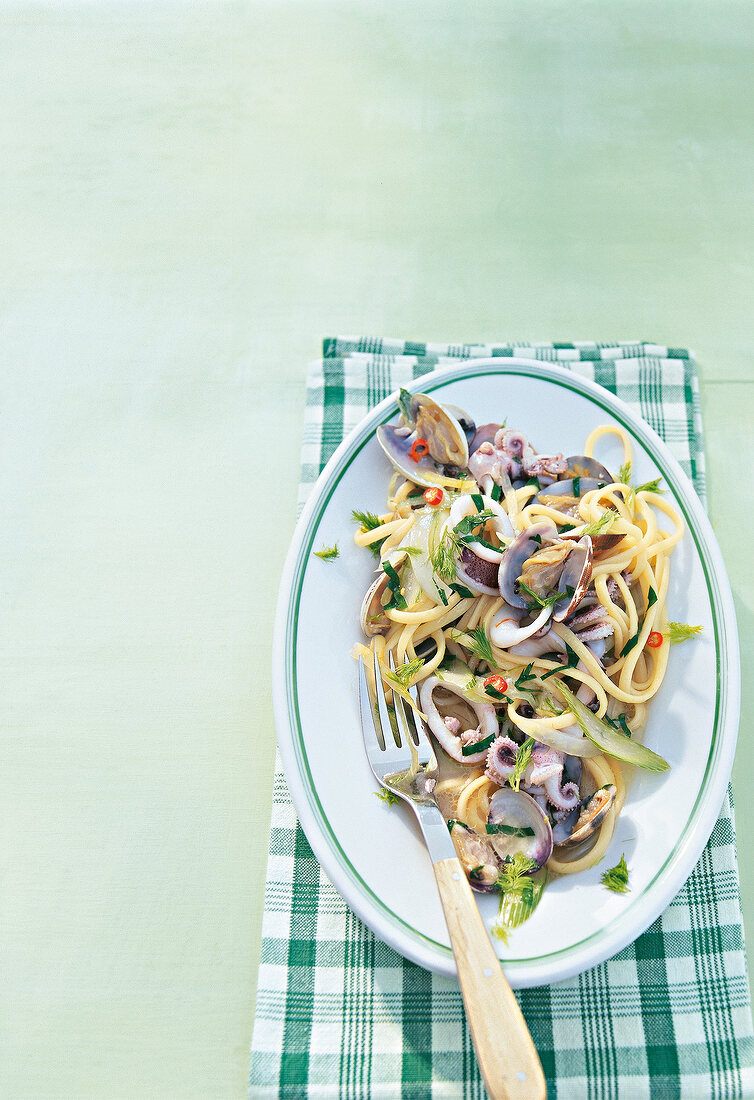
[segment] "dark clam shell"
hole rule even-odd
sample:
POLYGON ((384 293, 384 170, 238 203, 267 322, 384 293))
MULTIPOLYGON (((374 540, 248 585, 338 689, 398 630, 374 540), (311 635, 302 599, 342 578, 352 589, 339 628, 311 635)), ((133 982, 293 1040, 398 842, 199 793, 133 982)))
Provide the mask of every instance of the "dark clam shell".
POLYGON ((568 480, 578 476, 603 482, 611 485, 615 479, 608 469, 596 460, 590 457, 581 455, 567 457, 567 471, 557 480, 568 480))

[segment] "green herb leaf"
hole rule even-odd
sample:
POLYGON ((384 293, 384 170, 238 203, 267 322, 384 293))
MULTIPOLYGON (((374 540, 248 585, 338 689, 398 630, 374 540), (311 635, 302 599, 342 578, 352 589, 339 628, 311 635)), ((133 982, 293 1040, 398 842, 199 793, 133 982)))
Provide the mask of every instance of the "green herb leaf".
POLYGON ((491 684, 484 685, 484 693, 496 701, 501 701, 510 702, 507 696, 496 688, 491 684))
POLYGON ((658 598, 656 593, 654 589, 650 586, 648 589, 647 600, 647 610, 651 607, 656 603, 658 598))
POLYGON ((315 555, 325 561, 332 560, 339 557, 339 551, 336 543, 331 547, 324 547, 320 550, 314 552, 315 555))
MULTIPOLYGON (((359 529, 362 533, 366 533, 382 526, 382 522, 376 514, 369 512, 365 512, 354 510, 352 512, 352 520, 360 525, 359 529)), ((384 538, 369 544, 368 548, 375 557, 379 557, 382 544, 385 541, 384 538)))
POLYGON ((663 493, 667 491, 660 488, 659 484, 662 479, 663 478, 659 477, 651 481, 645 483, 632 489, 632 495, 640 492, 663 493))
POLYGON ((506 835, 520 838, 533 837, 535 834, 534 829, 527 827, 520 827, 508 825, 501 823, 486 824, 486 832, 491 835, 498 834, 506 835))
POLYGON ((527 857, 522 853, 518 852, 503 861, 498 876, 497 885, 503 894, 520 893, 527 883, 529 873, 539 868, 536 860, 527 857))
POLYGON ((557 591, 546 597, 541 597, 526 585, 524 581, 518 580, 518 589, 524 593, 535 605, 544 608, 554 605, 565 593, 557 591))
POLYGON ((497 502, 499 502, 501 498, 502 494, 502 487, 497 483, 495 483, 492 488, 490 494, 491 498, 497 502))
POLYGON ((380 791, 374 792, 375 796, 382 800, 386 805, 391 806, 397 804, 399 801, 399 796, 387 788, 383 787, 380 791))
POLYGON ((382 526, 382 522, 376 514, 369 512, 365 512, 353 510, 351 514, 354 522, 359 524, 362 533, 366 533, 379 527, 382 526))
POLYGON ((611 891, 622 894, 631 891, 628 885, 629 879, 629 872, 625 860, 625 855, 622 855, 618 864, 604 872, 601 878, 602 884, 611 891))
POLYGON ((398 406, 402 416, 408 425, 414 424, 411 414, 411 407, 412 394, 408 392, 405 388, 401 388, 399 392, 398 401, 398 406))
POLYGON ((580 658, 566 642, 567 660, 566 664, 550 670, 541 676, 542 681, 543 681, 559 672, 569 671, 569 669, 577 667, 580 658))
POLYGON ((518 791, 525 772, 531 760, 532 752, 535 742, 533 738, 527 738, 517 751, 514 770, 509 777, 508 782, 513 790, 518 791))
POLYGON ((457 819, 449 819, 447 822, 448 829, 451 834, 455 825, 459 825, 467 829, 469 828, 467 824, 457 819))
POLYGON ((385 678, 389 680, 391 684, 406 689, 409 687, 413 679, 423 666, 424 662, 424 658, 416 658, 396 667, 395 672, 388 670, 383 671, 385 678))
POLYGON ((458 636, 453 639, 459 641, 461 645, 468 649, 476 656, 491 665, 495 663, 490 642, 482 626, 475 629, 464 634, 459 631, 454 632, 458 636))
POLYGON ((431 556, 431 561, 434 571, 444 582, 449 584, 455 580, 456 574, 456 555, 458 551, 458 543, 451 530, 447 528, 431 556))
POLYGON ((532 672, 533 666, 533 661, 524 668, 515 681, 514 685, 518 690, 522 690, 524 684, 531 680, 536 679, 536 675, 532 672))
POLYGON ((401 583, 400 577, 395 569, 389 561, 382 562, 382 567, 388 578, 388 586, 392 594, 391 599, 388 603, 383 606, 385 610, 394 609, 405 610, 407 606, 405 599, 400 591, 401 583))
POLYGON ((667 633, 663 636, 667 637, 671 644, 677 644, 696 636, 700 635, 703 629, 702 625, 692 626, 686 624, 675 622, 670 622, 667 633))
POLYGON ((610 724, 613 728, 622 730, 627 737, 631 738, 632 732, 628 726, 625 713, 622 713, 614 718, 612 718, 605 714, 603 719, 610 724))
POLYGON ((625 656, 632 651, 638 643, 642 628, 643 628, 643 622, 634 636, 630 637, 618 656, 621 658, 625 656))
POLYGON ((484 511, 484 505, 483 498, 481 494, 473 493, 471 496, 472 501, 476 508, 478 514, 484 511))
POLYGON ((495 513, 489 510, 483 510, 476 513, 464 517, 454 526, 453 531, 458 535, 462 537, 467 537, 473 534, 477 528, 481 527, 491 519, 496 518, 495 513))
POLYGON ((621 484, 630 485, 630 481, 632 472, 632 462, 629 460, 620 467, 617 481, 621 484))
POLYGON ((580 498, 581 494, 580 489, 581 476, 573 477, 573 493, 575 498, 580 498))
POLYGON ((599 519, 592 523, 587 525, 580 533, 581 537, 588 535, 593 538, 606 530, 618 517, 618 513, 613 509, 607 509, 599 519))
POLYGON ((470 756, 483 751, 490 747, 491 743, 496 739, 496 734, 490 734, 485 738, 467 745, 463 745, 461 751, 463 756, 470 756))
POLYGON ((473 598, 473 593, 469 589, 462 585, 457 583, 450 583, 449 586, 451 590, 455 592, 463 598, 473 598))

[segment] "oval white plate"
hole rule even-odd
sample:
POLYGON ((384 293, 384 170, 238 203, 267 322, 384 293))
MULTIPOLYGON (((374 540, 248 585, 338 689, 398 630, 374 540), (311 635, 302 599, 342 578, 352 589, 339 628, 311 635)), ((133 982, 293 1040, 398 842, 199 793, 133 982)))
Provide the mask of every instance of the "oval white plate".
MULTIPOLYGON (((720 551, 693 487, 660 438, 621 401, 592 383, 550 364, 513 358, 472 360, 429 374, 411 387, 465 408, 480 423, 498 419, 525 432, 538 450, 580 454, 589 431, 601 423, 618 422, 633 436, 635 484, 661 475, 688 528, 675 552, 668 601, 670 618, 704 626, 702 637, 673 648, 667 677, 651 708, 644 742, 671 762, 671 772, 659 776, 634 769, 628 800, 604 863, 581 874, 551 881, 535 914, 503 944, 495 940, 507 977, 514 987, 541 985, 572 976, 612 956, 647 928, 680 889, 696 863, 717 819, 732 768, 739 712, 739 656, 733 604, 720 551), (600 884, 601 874, 624 854, 630 870, 630 894, 614 895, 600 884)), ((375 567, 371 554, 353 544, 352 510, 383 512, 391 468, 374 438, 376 426, 398 416, 394 395, 375 408, 336 450, 313 490, 296 529, 282 579, 275 633, 273 687, 279 744, 289 788, 308 840, 330 879, 356 913, 381 938, 409 959, 446 976, 456 972, 430 863, 409 806, 388 807, 374 795, 378 787, 366 762, 358 715, 355 663, 348 654, 360 636, 358 609, 375 567), (312 551, 337 543, 341 553, 336 561, 321 561, 312 551)), ((617 439, 596 454, 610 468, 617 469, 620 457, 617 439)), ((498 905, 494 897, 478 898, 488 927, 495 919, 498 905)))

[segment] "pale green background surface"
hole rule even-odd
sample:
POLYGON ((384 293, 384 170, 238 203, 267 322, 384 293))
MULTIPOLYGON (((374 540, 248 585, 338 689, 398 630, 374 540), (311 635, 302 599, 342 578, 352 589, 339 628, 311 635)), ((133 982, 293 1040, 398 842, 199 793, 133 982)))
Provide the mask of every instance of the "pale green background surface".
POLYGON ((449 341, 639 339, 689 346, 698 352, 709 476, 709 507, 734 588, 743 650, 743 718, 734 781, 748 940, 754 943, 753 628, 751 501, 736 494, 754 469, 754 403, 751 55, 754 19, 752 3, 373 3, 18 3, 0 2, 0 112, 2 512, 3 942, 1 1096, 13 1099, 221 1098, 243 1096, 254 1000, 274 751, 270 690, 271 630, 278 579, 294 523, 306 362, 318 355, 320 337, 345 332, 449 341))

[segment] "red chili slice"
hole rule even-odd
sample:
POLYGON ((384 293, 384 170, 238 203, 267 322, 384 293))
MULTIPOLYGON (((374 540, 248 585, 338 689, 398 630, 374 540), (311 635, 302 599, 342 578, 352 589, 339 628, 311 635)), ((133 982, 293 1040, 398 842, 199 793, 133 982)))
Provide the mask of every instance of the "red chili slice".
POLYGON ((413 461, 418 462, 420 458, 426 456, 429 452, 429 447, 427 441, 422 438, 417 438, 412 444, 412 445, 408 452, 409 456, 413 461))
POLYGON ((442 489, 438 487, 433 487, 425 490, 423 494, 423 498, 428 505, 435 506, 440 504, 443 498, 444 494, 442 489))
POLYGON ((647 641, 647 645, 652 648, 656 648, 662 645, 663 641, 663 634, 656 631, 654 631, 649 634, 647 641))
POLYGON ((507 681, 502 676, 496 675, 490 675, 483 682, 484 687, 490 686, 501 693, 507 692, 508 685, 507 681))

